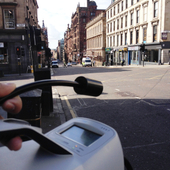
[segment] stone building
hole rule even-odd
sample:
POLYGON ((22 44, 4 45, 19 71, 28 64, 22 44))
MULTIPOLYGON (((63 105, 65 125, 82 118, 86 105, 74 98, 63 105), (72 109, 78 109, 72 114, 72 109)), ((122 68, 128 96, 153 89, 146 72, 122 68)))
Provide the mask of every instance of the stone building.
POLYGON ((144 59, 145 64, 163 64, 169 61, 170 37, 169 30, 170 32, 170 17, 169 13, 170 5, 170 0, 116 0, 107 8, 106 13, 106 55, 110 63, 113 59, 113 64, 120 64, 123 58, 124 60, 125 58, 126 64, 142 64, 144 59), (145 50, 146 48, 144 55, 140 50, 141 43, 145 44, 145 50))
POLYGON ((58 55, 58 59, 62 61, 63 61, 63 57, 64 53, 63 55, 64 47, 64 39, 60 39, 62 40, 58 40, 58 49, 57 47, 58 55))
POLYGON ((100 66, 104 63, 106 59, 105 55, 106 39, 106 14, 107 13, 103 12, 97 16, 92 20, 86 24, 86 39, 87 43, 86 56, 91 58, 95 61, 95 65, 100 66))
POLYGON ((71 20, 71 26, 68 25, 68 27, 65 33, 64 40, 64 54, 65 58, 68 58, 69 61, 76 61, 81 62, 81 58, 85 55, 86 51, 86 23, 87 23, 102 12, 106 10, 98 10, 97 7, 96 2, 87 0, 87 7, 80 7, 79 3, 76 10, 76 12, 72 15, 71 20))
POLYGON ((27 68, 32 62, 32 57, 34 57, 30 48, 29 27, 34 25, 38 27, 38 22, 37 11, 38 7, 37 0, 1 0, 0 3, 0 70, 3 70, 4 73, 18 73, 19 71, 23 72, 27 72, 27 68), (16 53, 16 48, 20 46, 21 52, 22 53, 18 56, 16 53))

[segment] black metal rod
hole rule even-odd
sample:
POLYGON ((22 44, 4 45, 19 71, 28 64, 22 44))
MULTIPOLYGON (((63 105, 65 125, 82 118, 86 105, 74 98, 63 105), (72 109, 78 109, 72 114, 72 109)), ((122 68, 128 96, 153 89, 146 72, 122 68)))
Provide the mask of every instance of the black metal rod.
POLYGON ((45 79, 47 80, 42 80, 27 84, 16 88, 13 92, 8 95, 4 97, 0 98, 0 105, 4 103, 5 101, 14 97, 22 93, 33 90, 39 88, 41 88, 45 86, 69 86, 74 87, 79 86, 79 83, 74 81, 58 80, 51 80, 45 79))

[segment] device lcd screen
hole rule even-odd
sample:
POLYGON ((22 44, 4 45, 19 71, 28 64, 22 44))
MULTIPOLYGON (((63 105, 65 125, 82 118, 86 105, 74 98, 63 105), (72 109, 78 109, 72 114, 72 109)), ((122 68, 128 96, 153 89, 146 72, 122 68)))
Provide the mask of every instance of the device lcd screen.
POLYGON ((74 140, 74 141, 84 145, 87 146, 91 145, 91 144, 101 137, 101 135, 99 134, 97 134, 88 130, 84 129, 74 125, 74 126, 71 127, 65 131, 61 133, 64 136, 72 140, 74 140))

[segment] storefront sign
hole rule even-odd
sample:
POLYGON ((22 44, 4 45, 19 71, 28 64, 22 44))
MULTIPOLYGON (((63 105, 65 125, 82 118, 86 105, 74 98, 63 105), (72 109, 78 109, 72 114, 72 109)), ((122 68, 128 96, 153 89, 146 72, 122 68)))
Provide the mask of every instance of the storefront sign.
POLYGON ((125 48, 122 50, 126 51, 129 49, 125 48))
POLYGON ((17 27, 25 27, 25 24, 17 24, 17 27))
POLYGON ((168 37, 167 32, 162 32, 161 35, 161 39, 163 40, 167 40, 167 35, 168 37))
POLYGON ((2 42, 0 42, 0 48, 4 48, 4 43, 2 42))
POLYGON ((111 48, 105 48, 106 53, 107 52, 110 52, 111 50, 111 48))
POLYGON ((131 51, 138 51, 139 50, 139 46, 131 46, 133 47, 128 47, 128 50, 131 51))

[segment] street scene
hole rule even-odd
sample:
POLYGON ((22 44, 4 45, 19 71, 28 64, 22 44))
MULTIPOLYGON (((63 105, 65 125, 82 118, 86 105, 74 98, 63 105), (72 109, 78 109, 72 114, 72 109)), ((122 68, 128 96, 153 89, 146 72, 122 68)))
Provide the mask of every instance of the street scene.
POLYGON ((79 117, 86 117, 100 121, 107 124, 112 127, 118 132, 122 145, 124 154, 131 163, 134 169, 138 170, 149 169, 158 169, 156 170, 168 169, 170 165, 169 160, 170 154, 168 149, 170 144, 169 130, 170 126, 169 124, 170 114, 169 116, 170 108, 170 94, 169 92, 170 88, 169 84, 170 68, 169 66, 165 67, 129 67, 99 68, 93 67, 83 68, 76 66, 77 67, 57 70, 55 68, 56 74, 53 78, 58 79, 66 79, 73 80, 79 76, 85 76, 89 78, 99 80, 103 83, 104 89, 102 94, 96 98, 82 95, 78 95, 70 88, 57 87, 58 92, 62 100, 66 116, 70 120, 69 114, 70 112, 64 99, 67 98, 75 115, 79 117))
POLYGON ((0 4, 0 169, 29 170, 63 169, 73 170, 170 170, 170 37, 170 22, 169 13, 170 5, 169 0, 93 0, 56 1, 52 0, 45 1, 35 0, 2 0, 0 4))

